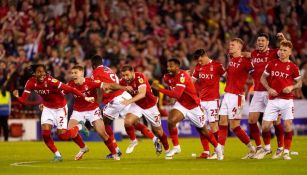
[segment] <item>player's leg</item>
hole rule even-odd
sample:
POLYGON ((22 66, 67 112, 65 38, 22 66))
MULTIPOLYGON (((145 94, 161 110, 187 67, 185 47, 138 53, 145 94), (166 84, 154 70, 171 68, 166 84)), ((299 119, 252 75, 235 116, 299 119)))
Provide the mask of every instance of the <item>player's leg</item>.
POLYGON ((168 152, 169 150, 169 146, 167 138, 167 136, 163 130, 161 123, 161 120, 160 113, 157 106, 156 105, 148 109, 142 109, 142 112, 146 119, 151 124, 152 128, 152 129, 155 134, 159 139, 156 139, 156 141, 154 143, 156 151, 156 154, 159 155, 162 153, 162 147, 159 141, 161 142, 164 148, 165 152, 168 152))
POLYGON ((219 112, 219 128, 218 137, 218 141, 222 146, 222 148, 223 150, 227 139, 228 133, 228 115, 229 111, 228 104, 230 103, 231 99, 230 94, 228 93, 226 93, 222 102, 219 112))
POLYGON ((272 158, 274 159, 275 158, 280 158, 284 149, 284 138, 285 134, 284 129, 281 122, 281 114, 278 114, 278 116, 277 121, 274 121, 273 124, 275 131, 276 138, 278 147, 272 158))
POLYGON ((271 138, 271 129, 273 121, 276 121, 277 119, 279 109, 278 104, 277 102, 276 104, 276 100, 269 100, 266 108, 264 114, 262 124, 262 136, 264 144, 265 145, 263 150, 257 153, 254 157, 254 158, 259 159, 263 159, 264 157, 265 156, 272 153, 270 142, 271 138))
MULTIPOLYGON (((203 159, 207 159, 210 155, 209 140, 204 135, 200 134, 200 140, 203 148, 203 152, 196 158, 203 159)), ((201 104, 200 102, 201 107, 206 114, 206 116, 209 116, 205 119, 207 119, 209 123, 210 121, 209 115, 210 117, 211 115, 210 111, 211 112, 209 108, 209 101, 201 101, 201 104)), ((212 112, 214 113, 215 111, 213 110, 212 112)))
POLYGON ((177 123, 184 119, 184 117, 186 114, 188 110, 181 105, 180 104, 179 102, 176 102, 172 110, 170 111, 168 119, 168 128, 169 132, 173 145, 173 149, 172 149, 168 152, 166 152, 166 159, 172 159, 175 153, 176 154, 177 154, 181 152, 181 148, 179 144, 178 134, 177 123))
MULTIPOLYGON (((137 123, 139 123, 139 118, 138 116, 133 114, 130 112, 128 112, 125 117, 124 122, 125 129, 127 134, 131 141, 126 150, 127 155, 128 154, 132 153, 134 149, 138 144, 138 140, 136 138, 135 129, 134 125, 137 123)), ((140 115, 141 117, 141 114, 137 114, 140 115)))
POLYGON ((293 123, 292 122, 294 118, 294 104, 292 99, 288 100, 282 99, 281 102, 281 117, 284 121, 284 129, 285 133, 284 140, 284 144, 285 148, 284 149, 283 158, 286 160, 291 160, 290 154, 289 154, 292 142, 293 127, 293 123))
POLYGON ((218 160, 222 160, 223 158, 221 145, 219 144, 215 138, 215 137, 212 132, 208 130, 206 125, 207 117, 204 112, 202 108, 198 106, 193 109, 189 110, 186 116, 196 128, 199 133, 202 136, 200 137, 205 137, 214 147, 218 157, 218 160))
POLYGON ((258 121, 260 114, 259 112, 250 112, 249 114, 248 121, 250 130, 250 134, 251 138, 255 140, 255 143, 257 147, 257 150, 261 148, 262 147, 261 145, 260 130, 257 123, 258 123, 258 121))
POLYGON ((51 108, 44 107, 42 113, 41 119, 41 123, 42 135, 44 142, 49 149, 54 153, 54 161, 61 161, 63 160, 61 155, 54 143, 54 141, 51 135, 51 131, 53 126, 55 123, 55 115, 54 109, 49 109, 51 108))
POLYGON ((255 90, 254 95, 250 104, 249 111, 248 124, 249 122, 250 134, 251 138, 255 140, 255 143, 257 147, 256 150, 256 152, 261 150, 262 146, 261 145, 261 141, 260 130, 258 126, 258 122, 260 115, 261 112, 262 114, 265 110, 268 99, 268 93, 265 91, 256 91, 255 90))
POLYGON ((235 134, 240 140, 240 141, 246 145, 249 150, 249 153, 241 159, 246 159, 253 158, 254 154, 255 156, 256 151, 255 147, 252 144, 249 137, 245 131, 240 127, 240 119, 229 119, 230 127, 235 134))

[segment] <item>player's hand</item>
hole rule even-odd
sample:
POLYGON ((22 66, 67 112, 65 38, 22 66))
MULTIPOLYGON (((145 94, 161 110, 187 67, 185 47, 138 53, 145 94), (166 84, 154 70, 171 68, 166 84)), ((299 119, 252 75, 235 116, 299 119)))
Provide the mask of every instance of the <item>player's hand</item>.
POLYGON ((279 32, 280 33, 276 33, 278 34, 276 35, 278 40, 280 41, 285 40, 286 40, 286 39, 283 33, 279 32))
POLYGON ((292 92, 293 88, 293 86, 288 86, 284 88, 282 92, 287 94, 292 92))
POLYGON ((277 91, 271 88, 268 90, 269 95, 273 96, 277 96, 278 95, 277 91))
POLYGON ((151 86, 153 89, 158 90, 159 88, 159 81, 155 80, 155 82, 154 80, 151 86))
POLYGON ((121 105, 122 104, 126 106, 130 104, 129 100, 128 100, 124 98, 123 99, 125 100, 121 101, 121 105))
POLYGON ((95 98, 93 97, 85 97, 85 100, 88 102, 94 103, 95 102, 95 98))
POLYGON ((39 110, 42 111, 44 107, 43 104, 40 104, 39 106, 39 110))
POLYGON ((19 97, 19 93, 18 90, 14 90, 13 93, 13 94, 17 99, 19 97))
POLYGON ((131 86, 127 86, 126 85, 125 90, 129 92, 133 91, 133 87, 131 86))

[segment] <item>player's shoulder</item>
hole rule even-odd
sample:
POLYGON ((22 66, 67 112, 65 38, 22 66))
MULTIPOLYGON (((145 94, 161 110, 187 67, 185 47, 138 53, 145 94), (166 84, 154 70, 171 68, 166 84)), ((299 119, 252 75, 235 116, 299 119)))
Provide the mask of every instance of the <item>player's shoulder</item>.
POLYGON ((251 56, 252 58, 256 57, 259 52, 256 48, 255 50, 251 51, 251 56))
POLYGON ((75 84, 73 80, 72 80, 71 80, 66 84, 70 86, 76 85, 75 84))
POLYGON ((49 83, 60 83, 58 82, 60 81, 55 78, 49 75, 48 74, 44 80, 45 81, 47 81, 49 83))
POLYGON ((215 66, 222 66, 222 63, 220 61, 216 60, 212 60, 212 64, 215 66))
POLYGON ((26 83, 27 86, 28 84, 28 86, 33 84, 36 83, 36 78, 34 77, 32 77, 28 79, 26 83))
POLYGON ((201 64, 197 63, 194 69, 195 71, 199 71, 202 66, 201 64))
POLYGON ((139 72, 135 72, 135 77, 138 78, 144 78, 145 77, 143 73, 139 72))

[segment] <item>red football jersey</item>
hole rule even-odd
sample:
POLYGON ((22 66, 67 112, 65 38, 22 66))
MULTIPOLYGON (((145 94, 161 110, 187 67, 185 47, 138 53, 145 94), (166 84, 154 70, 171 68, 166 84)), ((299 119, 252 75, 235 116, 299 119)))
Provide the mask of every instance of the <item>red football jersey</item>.
MULTIPOLYGON (((92 78, 95 80, 100 80, 101 82, 110 83, 119 83, 119 80, 117 76, 109 67, 104 66, 100 65, 102 66, 98 66, 95 70, 93 70, 92 78)), ((104 92, 102 98, 103 98, 102 101, 105 105, 106 104, 113 100, 116 97, 120 95, 125 91, 123 90, 116 90, 118 91, 107 92, 109 93, 104 92)))
POLYGON ((293 99, 293 95, 292 93, 286 94, 281 91, 286 87, 294 84, 294 80, 298 80, 300 77, 299 69, 295 64, 290 61, 286 62, 283 62, 278 59, 277 59, 268 63, 268 64, 265 69, 264 73, 268 75, 267 80, 270 87, 277 91, 278 95, 274 97, 270 96, 269 98, 272 99, 276 98, 289 99, 293 99))
POLYGON ((163 78, 164 81, 170 88, 172 90, 177 86, 181 86, 185 88, 183 93, 179 99, 176 100, 180 103, 180 104, 188 109, 192 109, 200 105, 200 99, 198 98, 194 84, 193 84, 191 76, 185 71, 184 70, 180 70, 178 74, 174 76, 172 76, 169 74, 165 74, 163 78))
POLYGON ((43 100, 43 105, 49 108, 63 108, 66 104, 66 99, 63 92, 62 93, 61 87, 63 84, 59 81, 48 75, 46 75, 43 82, 37 82, 36 78, 34 77, 30 78, 26 83, 24 93, 30 94, 31 91, 33 91, 41 96, 43 100))
POLYGON ((133 96, 134 96, 138 94, 138 89, 141 87, 145 86, 146 88, 146 95, 144 98, 137 101, 135 103, 139 106, 144 109, 147 109, 152 107, 155 106, 158 100, 158 99, 152 92, 151 87, 147 79, 143 74, 139 72, 135 72, 135 78, 129 82, 122 78, 121 77, 120 84, 120 85, 133 87, 133 92, 128 92, 133 96))
POLYGON ((239 95, 244 93, 244 86, 248 77, 248 74, 252 72, 253 70, 253 65, 250 60, 248 58, 241 56, 237 57, 231 57, 229 60, 228 66, 226 71, 227 73, 227 79, 226 83, 225 92, 226 92, 239 95))
POLYGON ((260 79, 264 71, 265 67, 268 63, 269 62, 275 59, 278 59, 278 57, 277 53, 278 49, 270 49, 270 47, 267 51, 263 52, 259 52, 258 50, 254 50, 251 54, 252 64, 253 62, 254 67, 254 71, 252 75, 254 82, 254 91, 266 91, 266 90, 263 86, 260 81, 260 79))
MULTIPOLYGON (((97 96, 96 88, 100 88, 102 83, 98 80, 94 80, 90 78, 85 78, 85 82, 81 85, 76 84, 74 81, 71 81, 67 84, 70 86, 77 89, 78 90, 82 93, 84 97, 94 97, 96 100, 97 96)), ((87 102, 84 98, 79 97, 75 95, 74 94, 74 99, 73 110, 80 111, 80 112, 84 111, 88 111, 96 109, 100 105, 96 102, 92 103, 91 102, 87 102)))
POLYGON ((224 68, 223 68, 222 64, 216 61, 210 61, 210 63, 206 65, 203 65, 197 64, 195 68, 193 73, 192 78, 198 80, 197 84, 198 84, 199 93, 199 97, 200 97, 202 101, 209 101, 213 100, 218 99, 220 98, 219 91, 219 82, 220 78, 225 72, 224 68))

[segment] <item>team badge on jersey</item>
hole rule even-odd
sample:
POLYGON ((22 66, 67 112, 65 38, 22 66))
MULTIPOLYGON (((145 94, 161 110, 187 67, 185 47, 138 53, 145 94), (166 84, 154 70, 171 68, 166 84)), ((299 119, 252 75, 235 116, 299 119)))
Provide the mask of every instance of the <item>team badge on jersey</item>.
POLYGON ((290 65, 287 65, 286 71, 287 70, 289 70, 290 69, 290 65))
POLYGON ((183 76, 181 77, 180 78, 180 83, 184 83, 185 81, 185 77, 183 76))
POLYGON ((95 83, 100 83, 100 80, 94 80, 95 83))
POLYGON ((52 79, 51 82, 56 83, 59 81, 56 79, 52 79))
POLYGON ((141 84, 145 82, 144 81, 143 78, 139 78, 138 80, 140 84, 141 82, 141 84))

